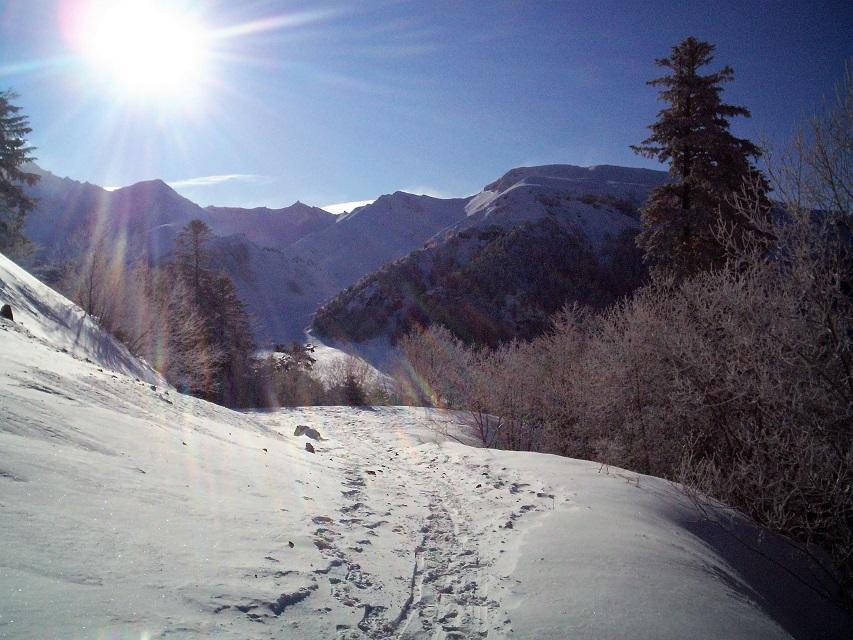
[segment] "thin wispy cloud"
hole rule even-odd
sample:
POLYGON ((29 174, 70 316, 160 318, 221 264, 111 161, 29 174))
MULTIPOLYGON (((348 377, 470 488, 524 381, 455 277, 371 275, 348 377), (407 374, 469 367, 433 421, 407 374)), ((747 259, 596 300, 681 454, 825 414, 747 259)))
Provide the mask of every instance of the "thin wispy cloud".
POLYGON ((252 174, 225 174, 217 175, 203 176, 174 181, 167 182, 171 187, 176 189, 185 188, 197 188, 218 185, 231 182, 256 183, 266 182, 271 179, 267 176, 252 174))

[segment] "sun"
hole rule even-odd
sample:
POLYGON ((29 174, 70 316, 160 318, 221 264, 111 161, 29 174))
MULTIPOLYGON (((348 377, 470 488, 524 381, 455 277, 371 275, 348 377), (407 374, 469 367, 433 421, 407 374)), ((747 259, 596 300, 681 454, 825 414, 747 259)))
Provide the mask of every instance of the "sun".
POLYGON ((206 73, 209 55, 204 28, 194 15, 173 10, 176 3, 158 3, 152 0, 112 0, 107 2, 92 2, 83 15, 77 40, 82 53, 94 71, 101 75, 106 82, 126 95, 136 98, 179 98, 191 93, 201 84, 206 73))

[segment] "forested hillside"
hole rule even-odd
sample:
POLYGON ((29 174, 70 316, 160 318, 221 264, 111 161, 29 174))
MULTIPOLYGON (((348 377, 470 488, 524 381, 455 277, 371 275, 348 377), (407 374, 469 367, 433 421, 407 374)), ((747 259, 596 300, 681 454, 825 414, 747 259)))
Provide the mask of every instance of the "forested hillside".
POLYGON ((641 284, 645 272, 630 229, 615 237, 608 237, 600 254, 596 253, 576 231, 553 216, 513 228, 490 226, 466 229, 442 243, 414 252, 405 258, 382 268, 346 290, 317 312, 312 326, 319 335, 358 342, 384 335, 393 341, 414 328, 438 324, 445 326, 465 342, 492 346, 515 337, 530 338, 540 334, 549 326, 551 315, 568 302, 577 302, 600 309, 641 284))

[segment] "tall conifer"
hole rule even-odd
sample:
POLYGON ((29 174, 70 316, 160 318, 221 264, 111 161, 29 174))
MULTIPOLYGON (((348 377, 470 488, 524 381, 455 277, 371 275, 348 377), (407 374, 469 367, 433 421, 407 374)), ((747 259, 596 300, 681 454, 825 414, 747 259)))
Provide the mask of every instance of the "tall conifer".
POLYGON ((725 258, 723 248, 713 235, 720 218, 730 225, 736 237, 749 232, 749 227, 729 202, 731 195, 741 189, 746 181, 758 186, 762 195, 766 194, 768 184, 752 162, 761 155, 760 149, 748 140, 735 137, 729 130, 729 118, 751 115, 746 108, 722 103, 722 83, 734 80, 734 70, 728 66, 708 75, 700 75, 699 70, 713 61, 714 45, 689 37, 673 48, 669 57, 656 60, 656 64, 669 70, 669 74, 650 81, 649 85, 662 87, 658 96, 669 105, 659 112, 657 121, 649 127, 653 134, 632 149, 637 153, 670 164, 670 181, 654 190, 642 211, 644 227, 637 240, 649 261, 680 277, 720 265, 725 258))
POLYGON ((10 103, 18 96, 11 92, 0 92, 0 252, 16 255, 26 253, 31 246, 24 236, 22 230, 26 215, 34 207, 34 202, 23 190, 23 185, 32 185, 39 179, 39 175, 22 170, 22 165, 33 160, 30 154, 34 149, 27 144, 26 136, 31 132, 26 116, 20 114, 21 108, 10 103))

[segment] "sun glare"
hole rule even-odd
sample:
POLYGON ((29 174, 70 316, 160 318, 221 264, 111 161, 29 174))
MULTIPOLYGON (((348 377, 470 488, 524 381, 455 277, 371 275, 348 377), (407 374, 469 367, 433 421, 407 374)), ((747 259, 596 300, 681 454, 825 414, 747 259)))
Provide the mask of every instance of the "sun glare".
POLYGON ((78 41, 85 56, 96 71, 104 75, 107 81, 122 92, 138 98, 178 98, 193 91, 201 83, 206 71, 207 55, 204 30, 199 22, 190 15, 176 12, 167 5, 149 1, 117 1, 92 3, 83 19, 78 41))

